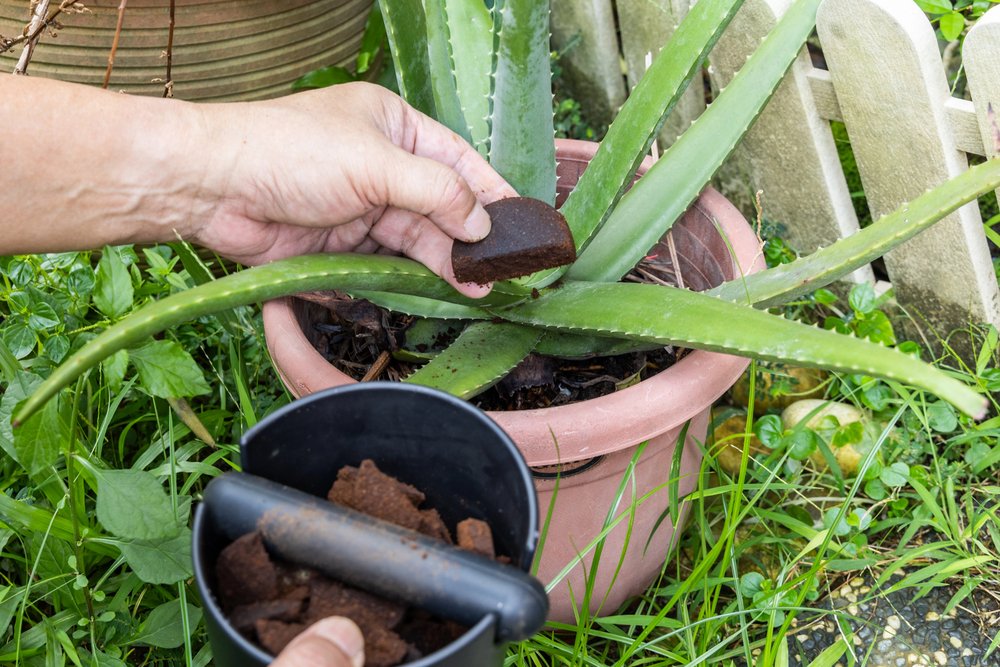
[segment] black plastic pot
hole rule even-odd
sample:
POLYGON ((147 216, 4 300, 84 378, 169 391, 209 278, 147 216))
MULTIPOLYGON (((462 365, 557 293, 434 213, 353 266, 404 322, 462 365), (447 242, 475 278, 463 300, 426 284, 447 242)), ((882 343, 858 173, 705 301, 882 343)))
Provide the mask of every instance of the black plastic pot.
MULTIPOLYGON (((396 383, 367 383, 334 388, 297 401, 274 413, 246 433, 240 443, 243 471, 325 498, 340 468, 371 458, 382 471, 422 490, 428 498, 422 506, 436 509, 452 531, 458 522, 472 516, 490 523, 498 555, 510 556, 512 564, 527 572, 531 567, 538 541, 538 509, 536 495, 528 467, 511 439, 481 411, 447 394, 421 386, 396 383)), ((219 667, 264 666, 274 658, 251 643, 228 624, 216 598, 214 568, 219 553, 230 543, 212 519, 212 512, 202 503, 195 515, 193 546, 194 568, 215 663, 219 667)), ((492 667, 502 665, 508 643, 496 640, 496 616, 487 615, 450 646, 410 664, 414 667, 492 667)))

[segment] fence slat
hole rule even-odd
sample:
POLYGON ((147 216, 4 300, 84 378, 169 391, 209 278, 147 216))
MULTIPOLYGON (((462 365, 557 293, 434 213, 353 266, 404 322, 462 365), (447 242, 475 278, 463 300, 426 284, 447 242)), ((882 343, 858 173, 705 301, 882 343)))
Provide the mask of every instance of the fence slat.
MULTIPOLYGON (((763 190, 762 203, 765 217, 788 226, 787 240, 802 253, 810 253, 858 230, 858 223, 829 124, 821 118, 814 100, 808 75, 812 68, 807 51, 803 49, 787 76, 738 148, 735 154, 754 191, 763 190)), ((710 55, 714 79, 719 87, 725 87, 790 4, 787 0, 747 0, 710 55)), ((867 266, 851 275, 851 281, 874 280, 871 269, 867 266)))
POLYGON ((625 86, 618 57, 608 57, 619 52, 613 11, 610 0, 551 0, 550 7, 551 15, 552 47, 559 51, 569 49, 559 63, 563 66, 563 78, 590 121, 596 124, 609 124, 626 98, 625 86))
MULTIPOLYGON (((913 0, 824 0, 818 12, 818 31, 873 215, 875 219, 967 169, 967 157, 957 149, 946 108, 950 96, 933 29, 913 0)), ((941 336, 968 326, 970 312, 975 320, 997 323, 1000 319, 1000 298, 976 203, 969 204, 886 256, 886 265, 899 303, 922 314, 941 336)), ((953 343, 966 346, 959 352, 969 354, 967 335, 953 343)), ((920 324, 928 341, 933 336, 920 324)))
MULTIPOLYGON (((688 0, 618 0, 616 4, 623 52, 626 65, 628 84, 630 90, 636 86, 645 72, 648 54, 654 57, 670 38, 677 26, 688 13, 689 5, 688 0)), ((705 96, 701 76, 696 76, 685 93, 678 101, 659 134, 659 144, 662 149, 669 147, 705 109, 705 96)))
MULTIPOLYGON (((995 113, 1000 117, 1000 7, 994 7, 985 14, 970 31, 966 38, 962 53, 963 60, 973 100, 973 104, 978 133, 983 145, 983 154, 989 157, 997 156, 993 138, 993 129, 987 118, 988 105, 992 104, 995 113)), ((1000 200, 1000 189, 996 193, 1000 200)))

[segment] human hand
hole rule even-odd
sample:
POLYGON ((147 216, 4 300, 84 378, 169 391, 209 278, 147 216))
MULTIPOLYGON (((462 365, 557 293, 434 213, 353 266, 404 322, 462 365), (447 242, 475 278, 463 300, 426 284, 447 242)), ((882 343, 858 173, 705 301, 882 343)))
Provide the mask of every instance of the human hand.
POLYGON ((281 653, 270 667, 364 667, 364 639, 358 627, 350 620, 340 617, 333 617, 319 621, 308 628, 294 639, 281 653))
POLYGON ((489 286, 456 283, 450 261, 453 238, 474 241, 486 236, 491 225, 482 205, 517 194, 467 142, 386 90, 370 84, 356 83, 302 93, 272 101, 241 105, 202 105, 206 121, 217 141, 212 144, 213 160, 205 171, 205 192, 216 198, 215 209, 194 232, 194 240, 242 264, 255 265, 295 255, 321 252, 402 253, 424 264, 467 296, 480 297, 489 292, 489 286))

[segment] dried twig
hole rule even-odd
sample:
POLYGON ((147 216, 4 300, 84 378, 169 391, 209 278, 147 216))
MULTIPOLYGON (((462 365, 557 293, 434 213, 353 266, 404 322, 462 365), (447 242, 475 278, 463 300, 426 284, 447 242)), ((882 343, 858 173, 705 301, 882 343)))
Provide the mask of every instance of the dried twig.
POLYGON ((40 0, 35 7, 31 22, 25 31, 34 35, 26 44, 12 73, 15 75, 26 75, 26 71, 34 50, 45 24, 44 18, 48 9, 49 0, 40 0))
POLYGON ((174 34, 175 22, 175 0, 170 0, 169 9, 169 27, 167 48, 165 54, 167 62, 166 65, 166 78, 163 95, 164 98, 173 98, 172 65, 172 46, 174 34))
POLYGON ((63 0, 59 6, 49 14, 41 24, 36 27, 27 26, 20 36, 9 39, 0 37, 0 53, 4 53, 10 50, 17 45, 26 42, 36 41, 46 27, 60 27, 55 22, 55 18, 61 13, 78 13, 91 12, 84 5, 76 0, 63 0))
POLYGON ((378 378, 388 365, 391 359, 391 354, 387 351, 382 351, 376 360, 371 366, 360 382, 368 382, 378 378))
POLYGON ((114 39, 109 57, 108 66, 103 83, 102 88, 107 89, 113 67, 115 55, 118 47, 127 0, 121 0, 118 11, 118 15, 116 29, 114 39))

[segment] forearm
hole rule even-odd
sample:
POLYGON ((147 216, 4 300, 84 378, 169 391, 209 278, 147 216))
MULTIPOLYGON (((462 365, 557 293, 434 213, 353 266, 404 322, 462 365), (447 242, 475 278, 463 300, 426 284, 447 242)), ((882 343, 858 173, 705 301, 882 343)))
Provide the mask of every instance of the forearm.
POLYGON ((198 107, 184 102, 118 94, 93 88, 28 77, 0 76, 0 249, 0 255, 91 249, 101 245, 174 240, 176 232, 187 238, 211 216, 213 205, 208 176, 219 168, 206 163, 213 151, 206 150, 210 132, 198 107))

